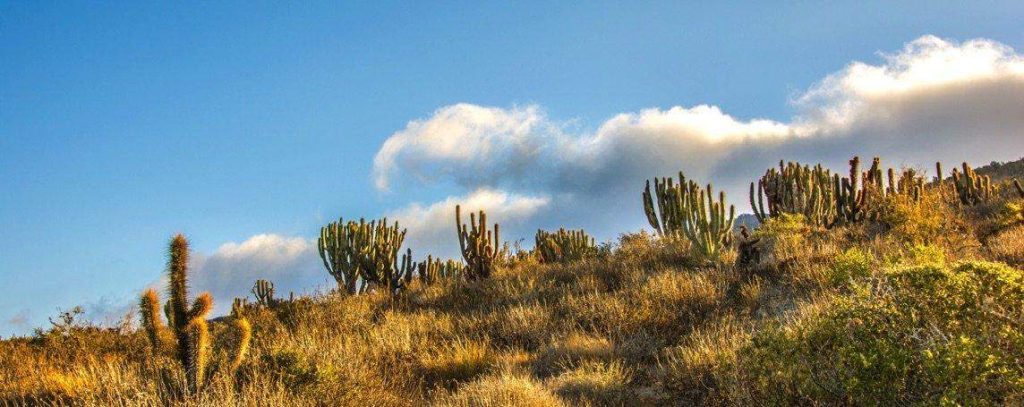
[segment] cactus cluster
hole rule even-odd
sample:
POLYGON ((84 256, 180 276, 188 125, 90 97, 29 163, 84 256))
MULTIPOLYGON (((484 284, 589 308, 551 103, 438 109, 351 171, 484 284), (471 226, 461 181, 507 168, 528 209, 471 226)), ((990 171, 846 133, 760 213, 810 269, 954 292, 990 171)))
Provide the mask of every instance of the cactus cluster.
POLYGON ((274 296, 274 284, 268 280, 259 279, 255 281, 251 291, 256 300, 258 305, 265 307, 271 306, 276 303, 274 296))
POLYGON ((916 202, 920 201, 924 188, 924 177, 918 174, 916 169, 908 168, 901 171, 900 176, 897 178, 894 171, 891 167, 888 171, 888 185, 885 193, 892 195, 900 195, 909 197, 916 202))
POLYGON ((671 178, 655 179, 655 195, 651 194, 650 182, 648 181, 642 196, 646 215, 650 224, 662 236, 672 237, 685 236, 692 244, 696 252, 707 258, 716 258, 724 248, 731 243, 733 222, 735 217, 735 208, 730 204, 727 217, 725 192, 720 192, 718 202, 714 198, 713 187, 709 183, 705 189, 693 181, 688 181, 680 171, 678 184, 671 178), (655 210, 655 198, 657 203, 657 210, 655 210))
POLYGON ((397 221, 390 226, 385 218, 368 222, 363 219, 345 222, 342 218, 323 227, 318 240, 318 248, 320 256, 326 269, 335 278, 340 290, 350 295, 364 292, 368 287, 375 286, 384 287, 395 293, 400 287, 412 258, 403 258, 402 263, 398 263, 398 253, 406 235, 406 229, 400 229, 397 221))
POLYGON ((990 176, 984 175, 978 175, 965 161, 962 165, 962 172, 955 168, 952 172, 953 184, 961 205, 972 206, 986 201, 993 196, 993 187, 990 176))
POLYGON ((543 263, 565 263, 579 260, 596 252, 597 248, 594 239, 583 230, 567 230, 561 227, 556 233, 538 230, 535 236, 535 249, 539 260, 543 263))
POLYGON ((836 213, 832 173, 820 164, 813 167, 794 162, 784 163, 780 161, 778 169, 771 168, 755 183, 750 183, 750 203, 754 214, 760 222, 764 222, 783 213, 794 214, 803 214, 810 223, 820 226, 827 226, 833 223, 836 213))
MULTIPOLYGON (((152 289, 147 289, 140 298, 140 307, 143 326, 151 343, 155 355, 171 350, 184 369, 188 391, 193 393, 201 389, 205 380, 211 345, 211 341, 206 317, 213 307, 213 299, 209 293, 202 293, 194 301, 190 307, 188 303, 188 243, 185 237, 179 234, 172 239, 169 252, 168 273, 168 289, 169 299, 163 308, 168 319, 166 327, 160 318, 160 301, 158 293, 152 289)), ((230 322, 239 336, 231 350, 231 370, 237 369, 245 355, 251 336, 251 327, 247 319, 240 313, 233 314, 230 322)))
POLYGON ((455 260, 448 259, 443 261, 432 256, 428 255, 425 261, 417 262, 417 273, 420 280, 423 284, 430 285, 442 280, 458 279, 462 277, 465 268, 464 264, 455 260))
POLYGON ((879 158, 875 157, 871 166, 867 171, 861 172, 860 167, 860 158, 856 156, 849 161, 849 177, 841 177, 837 174, 833 176, 833 188, 836 206, 836 219, 834 224, 838 224, 858 222, 867 219, 875 219, 877 214, 872 208, 871 203, 876 199, 880 198, 884 193, 882 172, 879 158))
POLYGON ((480 210, 478 218, 474 213, 470 213, 470 222, 468 226, 461 221, 461 207, 456 204, 455 220, 460 247, 462 255, 467 264, 465 276, 470 280, 488 278, 492 273, 500 254, 500 228, 498 224, 494 224, 493 230, 488 230, 485 211, 480 210))

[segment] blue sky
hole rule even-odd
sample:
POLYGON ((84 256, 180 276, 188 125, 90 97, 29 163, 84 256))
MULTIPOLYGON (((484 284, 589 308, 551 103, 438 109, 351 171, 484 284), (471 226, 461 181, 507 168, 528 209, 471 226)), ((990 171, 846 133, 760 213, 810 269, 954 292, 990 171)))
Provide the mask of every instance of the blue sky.
MULTIPOLYGON (((510 217, 520 214, 522 232, 568 219, 583 227, 594 221, 603 237, 642 226, 639 215, 599 223, 614 214, 597 204, 590 214, 564 215, 538 207, 571 207, 593 187, 561 188, 572 181, 529 174, 553 169, 527 161, 519 178, 502 178, 511 166, 483 170, 489 177, 466 179, 453 172, 482 170, 479 161, 467 167, 423 148, 400 150, 391 178, 406 179, 387 190, 375 186, 375 160, 387 139, 397 136, 426 137, 410 121, 431 122, 452 106, 453 118, 478 117, 483 111, 546 123, 556 130, 530 128, 522 135, 532 148, 553 139, 578 140, 598 135, 619 114, 708 104, 741 123, 766 118, 791 130, 816 111, 793 102, 858 60, 878 66, 886 62, 878 53, 900 53, 908 43, 929 34, 951 41, 953 49, 976 38, 1005 47, 1002 64, 1024 46, 1024 3, 1007 1, 964 5, 959 2, 850 2, 824 7, 809 3, 786 6, 733 2, 711 6, 678 2, 627 4, 591 2, 584 9, 565 3, 504 2, 314 3, 119 4, 0 2, 0 192, 0 283, 9 295, 0 297, 0 336, 27 332, 61 308, 78 304, 115 309, 161 276, 166 241, 174 232, 187 232, 197 253, 224 267, 207 273, 245 272, 273 254, 243 244, 258 235, 284 238, 304 260, 279 267, 278 276, 290 267, 315 268, 307 243, 323 223, 340 216, 419 216, 434 203, 467 197, 483 188, 502 194, 510 217)), ((1019 127, 1008 117, 1020 113, 1012 103, 1010 110, 965 116, 964 123, 996 123, 975 131, 1000 142, 1019 127)), ((1002 97, 1023 99, 1012 76, 1002 97)), ((740 170, 719 167, 706 175, 724 179, 740 170)), ((899 151, 900 142, 884 141, 877 149, 899 151)), ((1016 159, 1008 152, 991 159, 1016 159)), ((594 174, 618 172, 613 166, 594 174)), ((870 129, 900 127, 871 124, 870 129)), ((631 180, 623 190, 638 188, 631 180)))

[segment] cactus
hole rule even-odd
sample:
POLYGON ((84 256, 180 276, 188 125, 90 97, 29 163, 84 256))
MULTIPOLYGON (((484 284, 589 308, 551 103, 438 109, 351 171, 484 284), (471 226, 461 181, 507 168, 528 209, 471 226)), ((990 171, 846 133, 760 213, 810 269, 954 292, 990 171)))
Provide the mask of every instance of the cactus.
POLYGON ((649 222, 661 236, 672 238, 684 236, 691 242, 698 253, 707 258, 717 258, 723 248, 731 243, 732 227, 735 216, 735 206, 729 205, 729 217, 725 216, 725 192, 720 192, 718 202, 715 202, 711 183, 704 189, 692 181, 688 181, 680 171, 678 184, 671 178, 655 179, 655 195, 651 195, 650 182, 648 181, 642 195, 645 212, 649 222), (657 201, 657 213, 655 209, 655 197, 657 201))
POLYGON ((248 351, 252 335, 252 328, 250 323, 244 315, 244 301, 237 301, 233 304, 231 314, 232 318, 231 321, 237 333, 237 338, 235 338, 235 343, 234 350, 231 356, 230 365, 231 372, 237 371, 244 359, 248 351))
POLYGON ((433 284, 441 280, 456 279, 460 278, 464 274, 465 265, 458 261, 449 259, 444 261, 434 258, 428 254, 426 261, 417 262, 417 273, 422 283, 428 285, 433 284))
POLYGON ((902 171, 898 180, 893 186, 893 172, 890 168, 890 194, 902 195, 912 198, 915 202, 919 202, 924 188, 924 177, 917 174, 916 170, 911 167, 902 171))
POLYGON ((941 162, 936 161, 936 177, 934 181, 934 184, 939 185, 942 183, 943 179, 943 171, 941 162))
POLYGON ((251 291, 256 299, 258 305, 265 307, 274 305, 276 301, 274 298, 274 285, 272 282, 265 280, 259 279, 255 281, 251 291))
POLYGON ((645 214, 649 223, 659 236, 675 239, 681 237, 687 202, 685 197, 690 189, 696 187, 695 183, 687 181, 683 173, 679 171, 679 184, 677 185, 672 177, 654 178, 654 194, 651 193, 651 182, 647 181, 642 196, 645 214))
POLYGON ((1012 179, 1012 183, 1020 198, 1024 199, 1024 188, 1021 184, 1017 179, 1012 179))
POLYGON ((407 249, 406 253, 402 255, 401 261, 395 263, 393 267, 385 268, 382 278, 382 282, 393 295, 398 293, 405 288, 412 277, 413 272, 416 268, 416 264, 412 260, 412 254, 411 249, 407 249))
MULTIPOLYGON (((209 293, 201 293, 189 307, 188 305, 188 243, 184 236, 179 234, 172 239, 170 246, 168 268, 169 277, 168 282, 169 300, 165 306, 170 334, 164 334, 169 329, 163 325, 159 317, 159 296, 153 289, 145 290, 140 299, 143 325, 155 353, 160 353, 163 349, 173 347, 175 356, 185 371, 186 380, 189 393, 195 393, 202 388, 206 375, 211 340, 206 317, 213 307, 213 299, 209 293), (174 337, 172 341, 164 341, 165 335, 174 337)), ((251 336, 251 328, 245 318, 239 315, 233 318, 233 324, 240 335, 246 338, 244 342, 238 342, 232 351, 233 359, 240 363, 248 346, 248 341, 251 336)))
POLYGON ((783 213, 802 214, 812 223, 821 226, 826 226, 834 222, 836 208, 834 202, 831 172, 819 164, 812 168, 795 162, 785 164, 780 161, 778 170, 771 168, 755 183, 750 183, 750 204, 755 216, 762 223, 783 213), (766 211, 765 204, 766 196, 768 205, 766 211))
POLYGON ((358 222, 350 221, 345 223, 342 218, 323 227, 318 242, 319 254, 327 271, 334 277, 342 291, 350 295, 364 292, 368 284, 392 288, 391 278, 399 267, 396 262, 397 256, 406 234, 406 229, 400 229, 397 221, 390 227, 386 218, 367 222, 363 218, 358 222), (357 288, 356 281, 361 281, 362 285, 357 288))
POLYGON ((832 225, 857 222, 867 219, 874 219, 878 214, 871 209, 872 201, 882 196, 884 192, 879 158, 875 157, 869 170, 862 173, 860 169, 860 158, 856 156, 849 161, 850 166, 849 177, 841 177, 837 174, 833 175, 833 194, 836 206, 836 219, 832 225))
POLYGON ((965 161, 962 165, 962 173, 954 168, 952 175, 954 188, 962 205, 973 206, 988 200, 993 194, 993 188, 990 176, 978 175, 965 161))
POLYGON ((579 260, 597 251, 595 240, 583 230, 570 230, 560 229, 554 233, 538 230, 535 239, 535 249, 542 263, 553 263, 558 262, 565 263, 579 260))
POLYGON ((492 274, 496 260, 499 256, 500 246, 500 225, 495 222, 493 231, 487 230, 486 214, 483 210, 479 210, 479 219, 470 212, 470 222, 468 226, 461 221, 461 205, 456 205, 455 221, 462 255, 467 264, 466 277, 471 280, 488 278, 492 274))
POLYGON ((725 210, 726 200, 724 191, 720 192, 718 202, 713 200, 712 184, 708 183, 705 189, 691 188, 688 197, 688 209, 683 226, 683 232, 690 240, 701 255, 711 259, 717 258, 723 248, 730 244, 733 233, 732 229, 735 216, 735 207, 730 204, 728 217, 725 216, 725 210), (707 204, 705 205, 705 195, 707 204))

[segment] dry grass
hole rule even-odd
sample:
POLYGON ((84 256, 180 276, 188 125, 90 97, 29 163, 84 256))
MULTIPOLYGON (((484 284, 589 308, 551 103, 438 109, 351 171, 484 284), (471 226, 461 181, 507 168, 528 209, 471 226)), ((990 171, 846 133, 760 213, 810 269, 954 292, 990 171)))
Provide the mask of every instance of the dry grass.
MULTIPOLYGON (((780 383, 796 383, 798 378, 758 377, 746 366, 762 349, 752 339, 767 331, 784 331, 805 323, 793 317, 833 306, 821 298, 846 298, 887 268, 975 259, 997 260, 1020 266, 1024 256, 1024 226, 1009 226, 988 238, 983 249, 974 232, 995 221, 971 211, 959 211, 930 192, 925 196, 931 211, 904 201, 887 202, 891 215, 880 221, 816 231, 795 219, 774 221, 756 232, 763 238, 763 256, 753 268, 734 267, 731 254, 711 266, 690 256, 686 243, 661 241, 645 233, 622 235, 614 249, 573 264, 540 265, 526 258, 499 269, 488 281, 449 282, 427 287, 416 283, 398 299, 375 293, 353 297, 326 295, 249 311, 254 332, 250 355, 235 375, 216 374, 201 395, 181 397, 182 379, 174 360, 151 357, 144 333, 81 327, 49 331, 30 338, 0 341, 0 404, 157 405, 415 405, 500 406, 746 404, 765 398, 814 405, 815 399, 789 399, 780 383)), ((1020 339, 1007 333, 1007 343, 1020 339)))

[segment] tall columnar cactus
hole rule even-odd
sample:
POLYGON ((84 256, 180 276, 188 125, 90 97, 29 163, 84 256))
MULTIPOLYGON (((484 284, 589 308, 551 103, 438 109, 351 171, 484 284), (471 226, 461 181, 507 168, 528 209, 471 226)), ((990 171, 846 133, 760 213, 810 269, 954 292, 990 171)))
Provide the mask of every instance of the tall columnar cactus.
POLYGON ((1014 186, 1020 198, 1024 199, 1024 188, 1021 184, 1017 179, 1013 179, 1012 183, 1014 186))
MULTIPOLYGON (((154 289, 145 290, 140 300, 143 327, 146 331, 154 351, 158 354, 170 348, 185 371, 186 380, 189 392, 195 392, 202 388, 206 375, 211 341, 206 317, 213 307, 213 300, 209 293, 201 293, 189 307, 188 305, 188 243, 184 236, 179 234, 172 239, 169 252, 168 273, 168 288, 169 300, 165 310, 169 320, 170 333, 164 333, 168 330, 159 319, 159 296, 154 289), (174 339, 163 339, 170 336, 174 339)), ((232 349, 232 360, 240 364, 248 346, 248 342, 251 337, 251 327, 242 315, 233 316, 233 325, 244 340, 239 340, 232 349)))
POLYGON ((870 210, 871 202, 883 195, 882 172, 880 166, 880 159, 876 157, 870 169, 862 173, 860 169, 860 158, 855 156, 849 162, 850 166, 849 177, 841 177, 837 174, 833 175, 833 193, 835 200, 837 214, 835 224, 858 222, 869 218, 873 218, 878 214, 870 210))
POLYGON ((724 191, 719 193, 719 198, 717 202, 713 199, 712 184, 708 184, 705 189, 691 188, 688 195, 688 210, 684 218, 683 231, 700 254, 707 258, 717 258, 724 247, 730 244, 733 233, 732 229, 735 216, 735 207, 729 204, 728 217, 726 217, 726 200, 724 191))
POLYGON ((696 183, 687 180, 683 173, 679 172, 679 180, 678 185, 672 177, 654 178, 654 194, 651 190, 651 182, 647 181, 642 196, 645 214, 649 223, 656 231, 659 236, 671 238, 682 238, 682 230, 687 208, 686 197, 691 189, 699 188, 696 183))
POLYGON ((254 284, 251 291, 257 301, 257 304, 265 307, 274 305, 276 301, 274 297, 274 284, 269 281, 261 279, 257 279, 254 284))
POLYGON ((808 221, 819 226, 827 226, 834 222, 836 207, 834 203, 831 172, 819 164, 812 168, 795 162, 784 163, 780 161, 778 169, 769 169, 757 182, 750 185, 750 204, 755 215, 760 222, 765 222, 770 218, 779 216, 784 213, 791 214, 803 214, 808 221), (767 209, 765 204, 767 197, 767 209))
POLYGON ((434 258, 429 254, 426 260, 417 263, 417 273, 422 283, 428 285, 444 280, 460 279, 464 272, 465 265, 458 261, 449 259, 444 261, 434 258))
POLYGON ((920 201, 924 187, 924 177, 918 174, 914 168, 909 168, 902 171, 898 179, 894 184, 893 180, 894 175, 892 169, 890 169, 890 194, 900 195, 909 197, 915 201, 920 201))
POLYGON ((962 165, 962 173, 954 168, 952 174, 953 184, 961 204, 971 206, 987 201, 993 194, 993 187, 990 176, 982 175, 978 175, 965 161, 962 165))
POLYGON ((462 255, 467 264, 466 275, 469 280, 487 278, 492 274, 500 249, 500 227, 496 222, 492 231, 487 229, 486 213, 480 209, 478 218, 470 212, 470 222, 468 226, 461 221, 461 207, 457 204, 455 216, 458 237, 462 255))
POLYGON ((367 222, 363 218, 358 222, 350 221, 346 223, 341 219, 323 227, 318 241, 319 253, 325 267, 345 293, 356 294, 364 291, 368 284, 382 286, 390 288, 390 278, 398 266, 395 261, 406 234, 406 229, 400 229, 397 222, 390 226, 386 219, 367 222), (362 284, 356 287, 359 280, 362 284))
POLYGON ((941 162, 936 161, 936 177, 934 181, 934 184, 939 185, 942 183, 944 175, 941 162))
POLYGON ((567 230, 563 228, 554 233, 538 230, 535 239, 535 248, 541 263, 554 263, 558 262, 565 263, 579 260, 597 251, 594 238, 590 236, 583 230, 567 230))
POLYGON ((704 189, 692 181, 688 181, 680 171, 678 185, 671 178, 655 179, 655 194, 651 195, 650 182, 646 184, 643 194, 644 209, 650 224, 658 231, 659 235, 671 238, 684 236, 692 243, 695 251, 708 258, 716 258, 725 246, 730 243, 735 212, 734 206, 730 205, 728 217, 726 217, 726 204, 724 191, 720 193, 718 202, 715 202, 711 183, 704 189), (655 211, 655 199, 658 205, 655 211))
POLYGON ((403 254, 400 261, 396 259, 392 267, 389 267, 382 270, 381 282, 388 290, 391 294, 396 294, 405 288, 412 278, 413 272, 416 268, 416 263, 412 261, 412 254, 411 249, 407 249, 407 252, 403 254))

